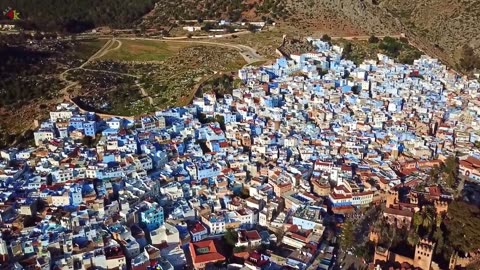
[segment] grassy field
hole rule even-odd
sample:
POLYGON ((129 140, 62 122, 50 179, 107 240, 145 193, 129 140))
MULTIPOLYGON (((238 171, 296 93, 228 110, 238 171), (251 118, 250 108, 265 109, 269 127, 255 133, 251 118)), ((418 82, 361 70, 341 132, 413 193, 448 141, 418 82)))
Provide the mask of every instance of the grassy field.
POLYGON ((143 40, 121 40, 122 45, 119 49, 111 51, 102 57, 102 60, 132 61, 163 61, 172 56, 176 54, 181 49, 190 46, 187 43, 163 42, 143 40))
POLYGON ((87 59, 89 58, 104 46, 107 41, 105 40, 96 39, 94 40, 84 40, 78 41, 75 45, 74 55, 79 58, 83 59, 87 59))

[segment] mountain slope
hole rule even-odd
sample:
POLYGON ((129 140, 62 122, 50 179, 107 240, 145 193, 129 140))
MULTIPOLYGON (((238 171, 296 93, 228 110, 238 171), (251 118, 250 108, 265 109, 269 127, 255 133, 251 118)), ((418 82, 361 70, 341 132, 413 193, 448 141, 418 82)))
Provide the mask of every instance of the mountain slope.
POLYGON ((471 47, 480 56, 480 5, 478 0, 343 0, 282 0, 286 5, 290 15, 284 22, 294 26, 293 31, 303 30, 305 35, 312 34, 317 35, 326 33, 333 36, 344 36, 360 34, 367 35, 388 35, 405 33, 412 43, 428 54, 439 58, 451 66, 461 69, 459 65, 460 60, 464 55, 464 45, 471 47))
POLYGON ((144 15, 153 9, 156 0, 136 0, 132 1, 122 0, 67 0, 43 0, 39 1, 23 0, 0 0, 0 8, 4 9, 8 7, 12 8, 20 13, 21 23, 30 28, 44 30, 61 30, 71 32, 79 32, 99 26, 111 26, 117 28, 124 28, 134 25, 144 15))
POLYGON ((407 1, 401 0, 383 0, 378 4, 398 19, 402 24, 406 32, 410 32, 414 39, 422 43, 428 44, 435 49, 435 51, 448 61, 458 60, 463 46, 467 45, 473 48, 478 54, 480 51, 480 5, 478 0, 411 0, 407 1))

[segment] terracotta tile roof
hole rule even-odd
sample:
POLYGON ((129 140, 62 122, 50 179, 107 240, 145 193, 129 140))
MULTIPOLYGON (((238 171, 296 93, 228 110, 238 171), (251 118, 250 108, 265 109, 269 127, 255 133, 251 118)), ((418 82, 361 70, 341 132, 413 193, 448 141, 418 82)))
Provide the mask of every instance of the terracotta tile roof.
POLYGON ((437 197, 441 195, 441 191, 439 187, 437 186, 432 186, 434 187, 429 187, 429 192, 431 196, 437 196, 437 197))
POLYGON ((350 194, 344 195, 346 194, 340 194, 332 192, 330 195, 333 199, 345 199, 352 198, 352 195, 350 194))
POLYGON ((409 217, 413 217, 413 212, 412 212, 409 210, 402 209, 390 208, 386 208, 384 212, 385 214, 392 215, 402 216, 409 217))
POLYGON ((202 263, 215 262, 225 260, 225 258, 222 254, 218 253, 214 240, 205 240, 198 242, 189 244, 189 247, 192 258, 192 260, 195 264, 202 263))
POLYGON ((459 163, 460 166, 465 168, 468 169, 473 170, 477 168, 473 167, 471 163, 465 160, 461 160, 459 163))
POLYGON ((465 161, 469 163, 474 167, 478 167, 476 168, 480 167, 480 160, 475 158, 476 157, 469 156, 468 158, 463 161, 465 161))
POLYGON ((251 230, 253 231, 245 231, 244 234, 247 239, 251 241, 253 240, 257 240, 261 239, 261 238, 259 234, 256 230, 251 230))

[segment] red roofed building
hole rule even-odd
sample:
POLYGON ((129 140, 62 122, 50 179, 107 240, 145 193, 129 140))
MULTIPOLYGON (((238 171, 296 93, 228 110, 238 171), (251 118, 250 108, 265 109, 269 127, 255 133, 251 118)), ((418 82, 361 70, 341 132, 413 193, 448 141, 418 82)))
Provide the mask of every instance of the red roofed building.
POLYGON ((348 205, 344 206, 336 206, 331 208, 333 212, 333 213, 338 214, 346 215, 347 214, 351 214, 355 212, 355 208, 351 205, 348 205))
POLYGON ((189 248, 192 259, 194 265, 194 269, 201 270, 205 269, 207 264, 224 261, 226 259, 223 255, 218 252, 214 240, 205 240, 189 244, 189 248))
POLYGON ((475 158, 475 157, 470 156, 467 158, 459 161, 459 173, 464 176, 471 178, 477 181, 480 181, 480 159, 475 158))
POLYGON ((305 230, 296 225, 291 225, 285 234, 282 240, 282 243, 295 248, 299 249, 306 245, 306 244, 310 243, 312 237, 314 233, 314 230, 305 230))
POLYGON ((191 236, 191 240, 194 242, 200 241, 207 237, 208 235, 208 231, 204 225, 200 222, 196 222, 194 225, 189 228, 189 232, 191 236))
POLYGON ((261 243, 261 238, 258 232, 255 230, 248 231, 244 230, 240 230, 239 232, 238 230, 238 241, 236 244, 237 248, 242 246, 246 247, 250 246, 252 247, 259 246, 261 243))
POLYGON ((352 194, 350 190, 343 184, 339 184, 341 185, 335 186, 333 190, 329 195, 329 199, 333 207, 343 206, 347 206, 352 205, 352 194))
POLYGON ((255 252, 250 253, 248 258, 244 263, 247 267, 255 269, 262 269, 262 267, 269 265, 270 259, 268 256, 262 254, 257 251, 253 251, 255 252))
POLYGON ((430 186, 432 187, 428 187, 428 194, 431 200, 440 200, 440 197, 442 194, 440 187, 436 186, 430 186))

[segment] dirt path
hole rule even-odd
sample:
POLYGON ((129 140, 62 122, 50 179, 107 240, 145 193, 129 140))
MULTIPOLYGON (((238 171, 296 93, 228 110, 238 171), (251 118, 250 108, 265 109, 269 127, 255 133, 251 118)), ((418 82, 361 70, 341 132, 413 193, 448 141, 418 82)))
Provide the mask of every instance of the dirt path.
MULTIPOLYGON (((245 45, 228 43, 222 42, 207 41, 190 39, 186 40, 182 38, 178 39, 163 39, 147 38, 143 38, 139 37, 133 38, 124 37, 123 40, 141 40, 150 41, 165 42, 180 43, 199 44, 210 45, 231 48, 237 50, 248 64, 265 60, 261 55, 257 54, 256 50, 250 47, 245 45)), ((109 52, 105 52, 102 56, 107 53, 109 52)), ((120 39, 116 41, 121 41, 120 39)), ((104 38, 99 38, 102 39, 104 38)))
MULTIPOLYGON (((59 79, 67 83, 67 86, 60 90, 60 95, 62 99, 69 98, 68 90, 73 87, 79 84, 78 83, 77 81, 72 81, 66 78, 67 73, 74 70, 82 69, 88 64, 92 61, 101 57, 110 51, 110 47, 117 41, 114 39, 110 39, 95 53, 88 59, 78 67, 68 69, 63 72, 59 75, 59 79)), ((120 45, 121 47, 121 43, 120 41, 120 45)))
MULTIPOLYGON (((201 44, 231 48, 237 50, 247 63, 246 65, 266 60, 263 57, 256 53, 254 49, 245 45, 226 43, 216 42, 210 41, 188 40, 166 39, 142 38, 123 38, 119 39, 117 39, 110 44, 109 48, 98 53, 96 59, 104 56, 110 52, 118 49, 122 46, 121 39, 128 40, 141 40, 150 41, 165 42, 182 43, 197 44, 201 44), (111 48, 115 42, 115 41, 119 43, 116 48, 111 48)), ((153 99, 145 90, 140 83, 136 80, 135 84, 140 88, 141 93, 143 97, 147 99, 150 105, 155 106, 153 99)), ((95 71, 108 73, 129 76, 137 78, 140 78, 140 76, 126 73, 115 72, 111 71, 97 70, 82 68, 85 70, 95 71)), ((201 81, 202 82, 209 79, 209 77, 201 81)), ((199 83, 194 89, 198 89, 199 83)), ((196 91, 193 91, 193 95, 194 95, 196 91)))
POLYGON ((68 90, 80 84, 78 81, 72 81, 66 78, 67 73, 74 70, 83 70, 95 72, 100 72, 119 75, 133 77, 135 78, 135 85, 138 86, 141 92, 142 96, 148 99, 150 105, 153 105, 153 99, 148 95, 143 87, 138 80, 140 76, 131 74, 112 71, 104 70, 99 70, 95 69, 85 68, 89 63, 104 56, 110 52, 120 49, 123 44, 121 40, 120 41, 114 38, 110 39, 96 52, 86 61, 77 67, 68 69, 63 72, 59 75, 59 79, 67 83, 67 86, 60 90, 60 99, 64 100, 68 100, 75 104, 75 103, 71 98, 68 90))
POLYGON ((75 81, 71 81, 66 78, 66 74, 71 71, 81 69, 87 71, 98 72, 132 77, 136 79, 135 81, 135 85, 138 86, 143 97, 148 99, 149 104, 153 106, 153 98, 149 96, 143 87, 139 82, 140 75, 104 70, 85 68, 91 61, 98 59, 113 51, 120 49, 123 44, 122 41, 114 38, 108 40, 104 46, 94 54, 86 61, 78 67, 69 69, 60 74, 60 79, 64 81, 68 82, 68 84, 65 88, 61 90, 63 97, 67 96, 67 99, 70 99, 68 93, 68 89, 79 84, 75 81))
POLYGON ((157 107, 157 106, 154 105, 154 103, 153 99, 145 90, 140 84, 137 80, 135 83, 140 89, 141 93, 144 98, 148 98, 147 99, 150 105, 157 107))
POLYGON ((125 76, 137 78, 141 78, 139 77, 141 76, 132 74, 119 72, 104 70, 95 69, 85 68, 80 68, 83 70, 95 72, 107 73, 112 74, 125 76))

